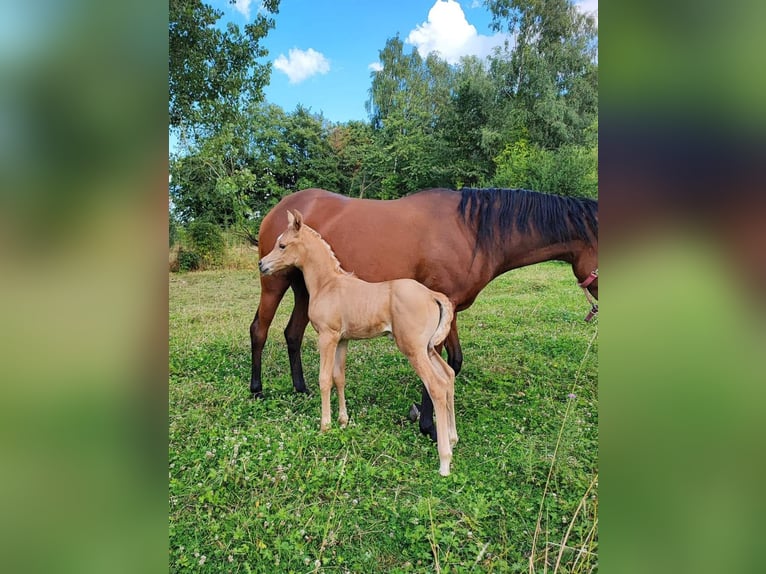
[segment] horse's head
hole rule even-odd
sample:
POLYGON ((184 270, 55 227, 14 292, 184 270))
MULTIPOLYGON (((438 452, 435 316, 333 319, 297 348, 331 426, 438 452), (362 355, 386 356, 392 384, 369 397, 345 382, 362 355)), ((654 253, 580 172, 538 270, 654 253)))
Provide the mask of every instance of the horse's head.
POLYGON ((584 248, 576 257, 573 264, 573 270, 578 281, 578 285, 582 288, 588 301, 591 305, 591 310, 584 320, 589 321, 595 316, 598 311, 598 305, 595 303, 598 298, 598 249, 596 244, 584 248))
POLYGON ((301 267, 305 251, 302 239, 304 227, 302 214, 297 210, 287 210, 288 223, 287 228, 277 239, 271 252, 259 261, 259 270, 265 275, 269 275, 291 267, 301 267))
POLYGON ((573 269, 579 285, 595 298, 598 299, 598 243, 585 247, 575 258, 573 265, 573 269))

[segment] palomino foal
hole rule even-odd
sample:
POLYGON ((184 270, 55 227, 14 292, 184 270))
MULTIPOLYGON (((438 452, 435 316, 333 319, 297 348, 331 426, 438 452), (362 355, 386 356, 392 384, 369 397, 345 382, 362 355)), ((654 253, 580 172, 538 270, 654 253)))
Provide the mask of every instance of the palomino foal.
POLYGON ((372 338, 387 334, 392 336, 421 379, 433 402, 438 422, 443 424, 445 432, 438 432, 437 439, 441 475, 448 476, 452 455, 452 447, 458 440, 454 410, 454 371, 433 348, 442 343, 448 334, 454 313, 452 302, 444 295, 431 290, 412 279, 399 279, 376 283, 368 283, 343 270, 330 247, 315 230, 304 224, 301 212, 287 211, 288 227, 278 238, 273 250, 258 262, 264 276, 295 266, 302 271, 310 299, 308 313, 309 319, 319 336, 320 366, 319 383, 321 394, 321 430, 327 430, 331 422, 330 392, 334 381, 339 401, 339 424, 344 427, 348 421, 345 399, 345 363, 348 340, 372 338))

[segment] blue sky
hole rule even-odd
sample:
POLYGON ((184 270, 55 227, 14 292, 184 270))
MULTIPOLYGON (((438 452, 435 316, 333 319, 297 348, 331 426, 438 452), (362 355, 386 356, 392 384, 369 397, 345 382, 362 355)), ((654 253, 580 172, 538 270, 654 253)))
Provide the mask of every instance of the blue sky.
MULTIPOLYGON (((368 119, 364 106, 371 83, 372 70, 387 39, 398 34, 405 43, 405 51, 416 47, 423 55, 435 50, 449 61, 457 61, 461 55, 472 54, 486 56, 492 48, 507 39, 504 35, 494 33, 489 27, 491 16, 480 0, 281 0, 279 13, 275 17, 276 25, 262 43, 270 51, 267 58, 273 65, 270 85, 265 89, 266 99, 289 112, 300 104, 334 122, 368 119)), ((251 20, 258 11, 259 0, 237 0, 235 5, 226 0, 209 0, 211 4, 225 12, 221 24, 230 21, 241 26, 251 20)), ((597 0, 582 0, 585 9, 597 9, 597 0)))
MULTIPOLYGON (((270 85, 265 89, 266 99, 289 112, 301 104, 335 122, 368 119, 364 106, 371 83, 372 69, 387 39, 398 33, 408 51, 417 46, 422 54, 438 49, 446 58, 455 60, 466 53, 487 54, 494 45, 501 44, 506 37, 492 33, 489 27, 491 16, 480 0, 281 0, 279 13, 275 17, 276 25, 262 42, 269 51, 268 59, 273 65, 270 85)), ((224 20, 242 25, 256 15, 259 0, 238 0, 235 6, 226 0, 212 0, 211 4, 225 12, 224 20)))

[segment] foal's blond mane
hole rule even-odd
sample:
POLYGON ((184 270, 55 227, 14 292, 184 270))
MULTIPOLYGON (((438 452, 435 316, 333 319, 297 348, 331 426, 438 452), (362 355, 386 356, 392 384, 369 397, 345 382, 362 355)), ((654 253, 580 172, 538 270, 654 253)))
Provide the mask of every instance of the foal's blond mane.
POLYGON ((318 241, 328 252, 334 265, 334 269, 337 273, 349 276, 354 276, 354 272, 349 272, 342 268, 340 263, 332 248, 317 231, 304 223, 303 227, 313 235, 318 241))

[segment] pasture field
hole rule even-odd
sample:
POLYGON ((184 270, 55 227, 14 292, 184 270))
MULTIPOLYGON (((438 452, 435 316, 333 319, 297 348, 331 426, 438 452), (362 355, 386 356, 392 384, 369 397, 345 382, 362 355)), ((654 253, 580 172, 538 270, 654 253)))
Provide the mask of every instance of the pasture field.
POLYGON ((310 396, 293 394, 283 330, 293 305, 290 293, 281 303, 263 355, 264 400, 251 401, 248 387, 250 363, 249 326, 258 303, 259 280, 256 270, 228 270, 169 275, 170 366, 169 407, 169 569, 173 572, 353 573, 454 572, 530 572, 587 572, 597 571, 598 475, 597 320, 590 324, 582 320, 589 308, 568 264, 549 262, 509 272, 493 281, 458 319, 465 364, 456 381, 455 404, 459 442, 454 448, 450 477, 440 477, 437 447, 406 418, 411 405, 420 399, 420 380, 389 338, 349 343, 346 392, 350 422, 345 430, 337 426, 337 403, 333 392, 333 429, 319 433, 318 355, 315 332, 309 326, 303 348, 304 368, 310 396))

